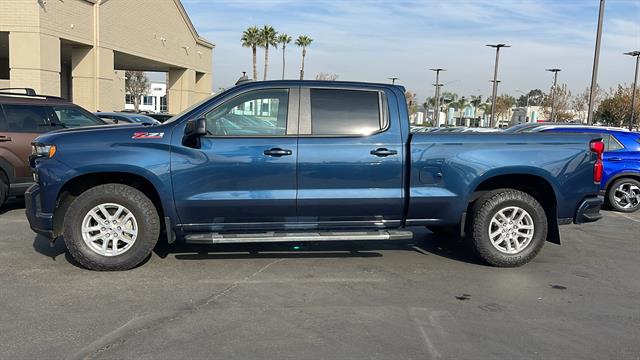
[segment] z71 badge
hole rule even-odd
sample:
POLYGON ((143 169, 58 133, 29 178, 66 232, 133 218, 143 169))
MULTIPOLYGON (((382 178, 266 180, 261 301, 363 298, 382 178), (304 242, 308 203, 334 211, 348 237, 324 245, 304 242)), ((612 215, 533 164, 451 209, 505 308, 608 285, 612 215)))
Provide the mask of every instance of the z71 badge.
POLYGON ((133 134, 132 139, 159 139, 163 138, 164 134, 163 132, 137 132, 133 134))

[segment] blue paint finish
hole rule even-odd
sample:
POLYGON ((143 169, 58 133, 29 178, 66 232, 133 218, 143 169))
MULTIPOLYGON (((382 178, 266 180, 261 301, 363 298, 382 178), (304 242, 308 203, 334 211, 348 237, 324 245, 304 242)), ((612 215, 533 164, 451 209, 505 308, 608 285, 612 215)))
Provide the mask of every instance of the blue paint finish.
POLYGON ((573 218, 578 205, 584 198, 598 194, 599 185, 593 183, 594 154, 589 151, 588 142, 599 135, 569 134, 493 134, 449 133, 410 134, 403 87, 384 84, 314 81, 267 81, 241 84, 195 106, 169 122, 156 126, 110 126, 61 130, 38 137, 37 142, 56 145, 58 150, 53 159, 37 159, 35 167, 40 179, 27 206, 30 223, 41 232, 50 231, 52 214, 63 186, 79 176, 110 172, 147 178, 159 195, 163 210, 179 237, 187 232, 232 230, 366 228, 400 227, 406 222, 412 224, 457 224, 476 190, 485 181, 497 176, 527 175, 536 176, 549 184, 557 200, 557 217, 573 218), (388 106, 389 128, 370 136, 320 137, 292 134, 274 137, 201 137, 199 146, 191 147, 182 144, 187 121, 198 119, 210 110, 245 91, 260 89, 296 87, 333 87, 383 91, 388 106), (278 157, 266 156, 264 151, 272 148, 290 149, 291 155, 278 157), (159 139, 131 139, 135 132, 163 133, 159 139), (383 158, 370 152, 379 148, 394 150, 398 153, 383 158))
POLYGON ((624 148, 605 152, 603 156, 604 170, 601 185, 601 190, 607 190, 610 185, 617 179, 624 177, 634 177, 640 180, 640 133, 621 130, 617 130, 598 128, 593 128, 578 126, 570 126, 572 127, 552 128, 547 128, 541 131, 547 133, 581 133, 604 134, 613 136, 624 148))

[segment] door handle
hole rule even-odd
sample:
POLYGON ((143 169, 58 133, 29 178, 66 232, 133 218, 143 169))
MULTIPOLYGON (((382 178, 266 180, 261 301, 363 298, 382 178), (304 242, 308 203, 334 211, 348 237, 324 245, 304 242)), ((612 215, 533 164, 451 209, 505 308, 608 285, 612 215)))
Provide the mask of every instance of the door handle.
POLYGON ((270 156, 277 157, 292 155, 292 151, 288 149, 274 148, 267 150, 264 151, 264 155, 270 156))
POLYGON ((10 137, 0 136, 0 142, 7 142, 12 141, 12 138, 10 137))
POLYGON ((616 157, 612 157, 605 160, 614 161, 622 161, 622 158, 616 157))
POLYGON ((392 155, 397 155, 397 151, 395 150, 391 150, 384 148, 380 148, 373 150, 369 153, 371 154, 380 157, 384 157, 392 155))

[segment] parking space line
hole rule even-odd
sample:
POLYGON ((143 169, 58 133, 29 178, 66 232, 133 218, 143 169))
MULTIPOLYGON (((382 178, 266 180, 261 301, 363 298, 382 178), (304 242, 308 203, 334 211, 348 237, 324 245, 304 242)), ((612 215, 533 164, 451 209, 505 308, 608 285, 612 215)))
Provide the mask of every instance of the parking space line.
POLYGON ((640 219, 637 219, 631 216, 624 213, 617 212, 613 212, 613 214, 618 215, 633 221, 636 222, 640 223, 640 219))

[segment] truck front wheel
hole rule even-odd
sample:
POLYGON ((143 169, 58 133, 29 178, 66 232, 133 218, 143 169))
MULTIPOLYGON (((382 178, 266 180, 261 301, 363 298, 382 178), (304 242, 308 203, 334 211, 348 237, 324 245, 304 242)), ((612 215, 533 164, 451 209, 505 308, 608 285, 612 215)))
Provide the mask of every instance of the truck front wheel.
POLYGON ((548 226, 545 211, 538 201, 530 195, 522 191, 511 189, 499 189, 486 194, 476 201, 473 208, 472 229, 471 239, 475 251, 481 259, 493 266, 506 267, 514 267, 526 264, 536 256, 543 246, 547 236, 548 226))
POLYGON ((83 266, 89 269, 102 271, 125 270, 130 269, 136 266, 149 256, 159 237, 160 231, 160 225, 158 213, 152 201, 142 192, 132 187, 121 184, 106 184, 91 188, 84 192, 74 199, 65 215, 64 224, 64 238, 66 246, 74 259, 83 266))

